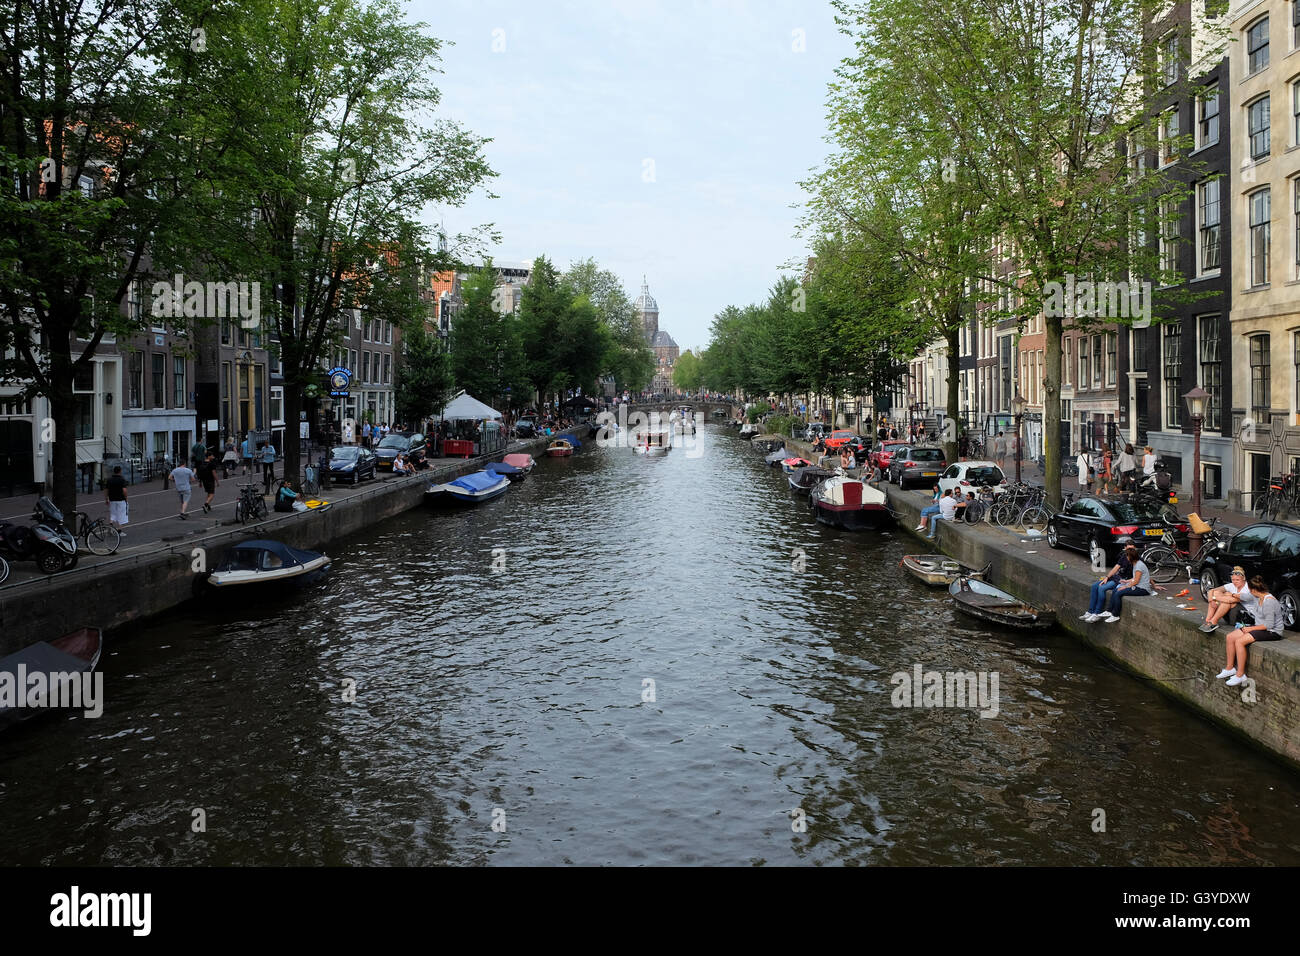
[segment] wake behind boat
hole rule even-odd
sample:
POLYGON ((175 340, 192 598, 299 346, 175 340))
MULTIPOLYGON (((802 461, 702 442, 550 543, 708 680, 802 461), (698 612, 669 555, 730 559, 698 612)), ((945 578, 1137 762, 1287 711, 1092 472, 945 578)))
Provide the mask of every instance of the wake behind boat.
POLYGON ((511 483, 508 476, 493 471, 485 470, 467 474, 443 484, 431 484, 425 489, 425 503, 452 502, 466 504, 477 504, 498 497, 508 489, 511 483))

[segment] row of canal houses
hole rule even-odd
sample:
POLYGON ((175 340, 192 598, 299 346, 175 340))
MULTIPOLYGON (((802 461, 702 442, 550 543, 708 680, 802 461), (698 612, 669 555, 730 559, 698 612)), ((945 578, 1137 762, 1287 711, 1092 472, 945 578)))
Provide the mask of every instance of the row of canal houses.
MULTIPOLYGON (((1151 238, 1165 263, 1175 264, 1194 298, 1145 329, 1126 325, 1065 331, 1062 344, 1062 448, 1071 456, 1083 448, 1150 445, 1166 461, 1180 485, 1190 485, 1193 462, 1192 426, 1183 394, 1198 385, 1211 395, 1201 437, 1203 495, 1232 508, 1250 508, 1250 493, 1274 474, 1300 470, 1300 0, 1253 0, 1226 5, 1220 0, 1179 0, 1150 25, 1149 40, 1157 45, 1164 84, 1144 105, 1158 118, 1163 140, 1191 134, 1191 150, 1140 149, 1131 140, 1127 152, 1132 176, 1154 166, 1167 167, 1191 188, 1190 198, 1175 212, 1177 226, 1151 238)), ((1013 429, 1012 399, 1018 394, 1026 400, 1023 440, 1025 458, 1038 457, 1043 446, 1045 336, 1042 316, 1018 327, 1014 320, 997 320, 997 306, 978 310, 961 336, 959 408, 968 425, 989 433, 1013 429)), ((947 355, 940 341, 915 357, 895 406, 896 417, 941 418, 947 401, 947 355)), ((1007 249, 994 253, 994 268, 1005 273, 1016 269, 1007 249)))

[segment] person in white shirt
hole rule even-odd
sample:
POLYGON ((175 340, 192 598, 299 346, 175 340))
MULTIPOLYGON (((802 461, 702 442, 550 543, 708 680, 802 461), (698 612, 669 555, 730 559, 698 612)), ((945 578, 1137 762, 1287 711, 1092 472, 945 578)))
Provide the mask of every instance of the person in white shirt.
POLYGON ((1080 492, 1085 493, 1089 491, 1091 486, 1091 465, 1089 453, 1087 449, 1082 449, 1077 456, 1076 462, 1080 492))
POLYGON ((1232 569, 1230 581, 1221 587, 1213 589, 1207 597, 1208 603, 1205 622, 1200 628, 1201 632, 1212 633, 1217 629, 1219 621, 1236 609, 1244 610, 1253 617, 1252 606, 1258 601, 1247 586, 1244 569, 1238 566, 1232 569))
POLYGON ((1156 457, 1151 446, 1145 446, 1145 451, 1143 461, 1143 474, 1148 477, 1154 474, 1156 469, 1156 457))
POLYGON ((1136 463, 1132 444, 1126 444, 1124 451, 1120 454, 1117 466, 1120 476, 1120 490, 1131 490, 1133 482, 1133 473, 1136 469, 1136 463))
POLYGON ((953 495, 952 489, 947 489, 939 502, 940 513, 933 516, 929 537, 932 541, 937 535, 938 522, 942 520, 953 521, 957 508, 957 503, 953 495))

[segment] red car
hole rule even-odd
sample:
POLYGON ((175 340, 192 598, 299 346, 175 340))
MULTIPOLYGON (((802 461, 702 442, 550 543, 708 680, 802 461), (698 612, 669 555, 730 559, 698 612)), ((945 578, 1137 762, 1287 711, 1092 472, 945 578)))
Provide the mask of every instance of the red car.
POLYGON ((851 430, 842 429, 833 431, 831 435, 826 439, 825 444, 827 450, 836 451, 856 437, 858 434, 851 430))
POLYGON ((900 448, 907 447, 909 442, 905 440, 889 440, 881 443, 869 456, 870 461, 883 472, 887 470, 891 462, 894 451, 900 448))

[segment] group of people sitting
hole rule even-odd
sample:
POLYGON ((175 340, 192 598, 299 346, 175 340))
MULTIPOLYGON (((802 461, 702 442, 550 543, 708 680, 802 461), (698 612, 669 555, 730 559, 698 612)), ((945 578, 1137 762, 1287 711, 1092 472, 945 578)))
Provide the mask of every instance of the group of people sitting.
POLYGON ((1119 621, 1123 598, 1146 596, 1151 594, 1149 569, 1140 558, 1138 548, 1131 544, 1125 547, 1115 565, 1104 578, 1091 586, 1089 609, 1080 619, 1090 623, 1101 621, 1112 623, 1119 621))
POLYGON ((964 497, 953 488, 942 492, 937 484, 933 490, 932 505, 925 507, 920 513, 920 522, 914 530, 918 532, 925 532, 929 526, 928 538, 933 541, 937 533, 937 521, 942 520, 954 521, 963 518, 964 509, 977 498, 974 492, 966 492, 964 497))

